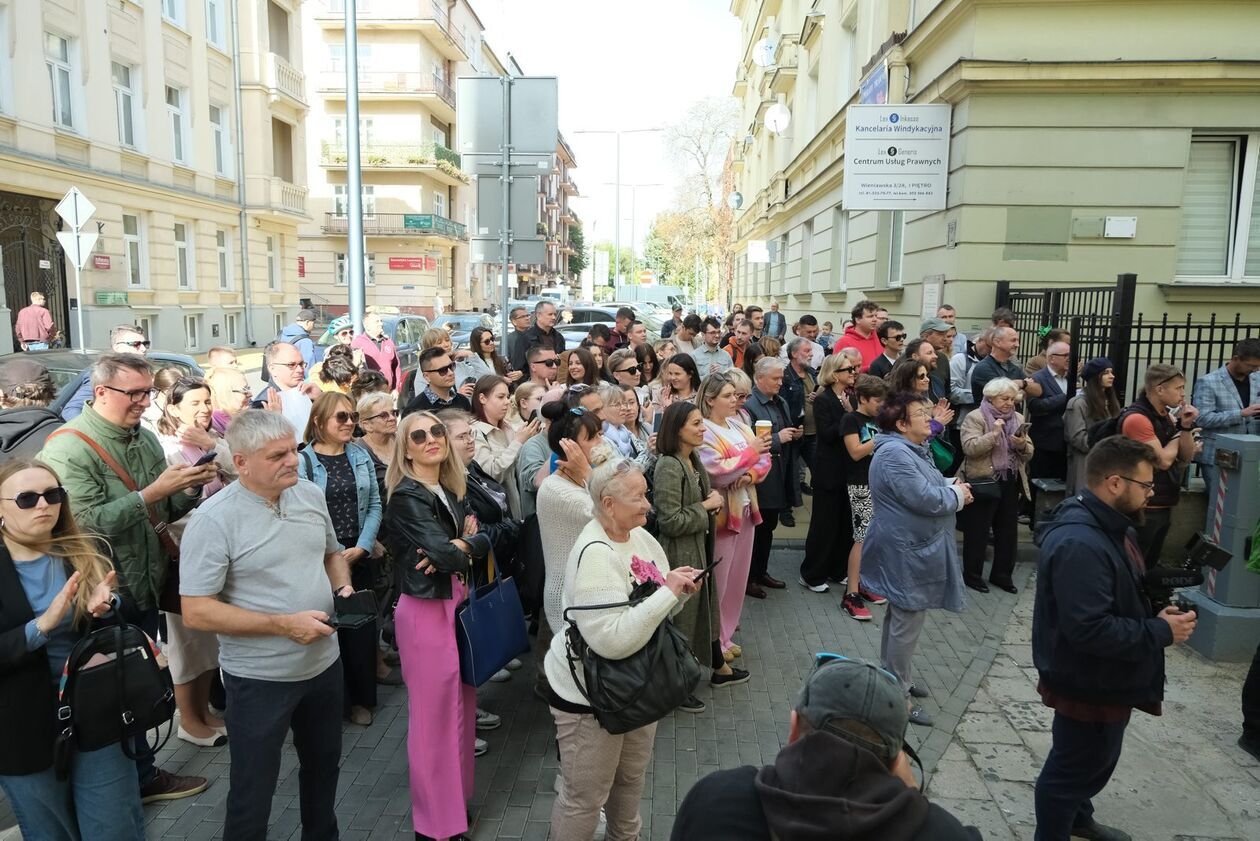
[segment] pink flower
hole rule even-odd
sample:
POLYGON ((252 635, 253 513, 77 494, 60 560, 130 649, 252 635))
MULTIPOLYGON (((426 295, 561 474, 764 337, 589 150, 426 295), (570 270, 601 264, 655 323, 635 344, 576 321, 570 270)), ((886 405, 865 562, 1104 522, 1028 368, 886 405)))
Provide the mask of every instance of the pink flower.
POLYGON ((660 585, 665 585, 665 579, 657 566, 652 561, 643 559, 636 555, 632 556, 631 572, 635 579, 640 583, 645 583, 648 581, 653 581, 660 585))

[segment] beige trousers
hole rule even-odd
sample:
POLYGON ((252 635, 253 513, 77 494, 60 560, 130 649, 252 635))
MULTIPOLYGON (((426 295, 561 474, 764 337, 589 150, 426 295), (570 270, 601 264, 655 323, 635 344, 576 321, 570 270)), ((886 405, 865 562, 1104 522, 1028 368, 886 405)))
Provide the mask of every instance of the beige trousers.
POLYGON ((645 772, 651 757, 656 729, 655 723, 621 735, 611 735, 601 727, 593 715, 563 712, 552 707, 551 711, 556 723, 563 788, 553 804, 550 841, 590 841, 597 826, 601 807, 605 809, 607 821, 606 841, 637 841, 642 823, 639 809, 645 780, 645 772))

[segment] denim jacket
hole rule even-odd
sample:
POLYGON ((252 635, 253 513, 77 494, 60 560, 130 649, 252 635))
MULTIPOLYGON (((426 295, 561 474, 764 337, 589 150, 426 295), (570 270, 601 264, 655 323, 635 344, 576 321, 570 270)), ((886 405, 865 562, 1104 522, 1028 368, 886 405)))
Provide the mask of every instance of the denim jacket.
MULTIPOLYGON (((355 477, 360 534, 356 546, 371 555, 382 520, 383 509, 373 461, 365 447, 353 442, 346 445, 346 451, 355 477)), ((309 444, 300 455, 300 475, 315 483, 326 492, 327 472, 322 463, 309 444)))

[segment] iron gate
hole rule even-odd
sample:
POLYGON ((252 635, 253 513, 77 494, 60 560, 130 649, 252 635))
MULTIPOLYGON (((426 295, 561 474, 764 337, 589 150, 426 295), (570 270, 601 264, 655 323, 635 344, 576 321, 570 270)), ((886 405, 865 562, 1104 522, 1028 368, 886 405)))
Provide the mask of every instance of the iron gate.
POLYGON ((1015 328, 1020 336, 1021 355, 1030 357, 1039 353, 1040 329, 1047 327, 1069 330, 1073 318, 1094 318, 1097 326, 1105 328, 1114 323, 1128 323, 1132 320, 1136 280, 1135 274, 1121 274, 1112 286, 1072 286, 1060 288, 1012 289, 1009 281, 1000 281, 997 286, 996 307, 1008 307, 1015 313, 1015 328))
MULTIPOLYGON (((17 313, 30 302, 30 293, 38 291, 44 294, 47 307, 52 315, 55 326, 69 338, 69 301, 66 293, 64 253, 58 243, 23 230, 17 238, 0 243, 0 270, 4 279, 5 298, 10 308, 11 327, 16 324, 17 313)), ((14 350, 18 349, 15 336, 14 350)))

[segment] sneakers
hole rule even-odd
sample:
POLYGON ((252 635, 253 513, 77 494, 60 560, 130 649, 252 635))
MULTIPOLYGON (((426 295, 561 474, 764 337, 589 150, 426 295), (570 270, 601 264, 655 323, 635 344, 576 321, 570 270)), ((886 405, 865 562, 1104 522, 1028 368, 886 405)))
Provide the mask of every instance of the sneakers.
POLYGON ((861 621, 870 621, 872 618, 872 614, 865 606, 861 598, 858 594, 850 593, 846 593, 842 599, 841 605, 843 610, 856 620, 861 621))
POLYGON ((924 688, 920 687, 916 684, 912 683, 908 689, 909 695, 915 698, 924 698, 929 697, 929 692, 924 688))
POLYGON ((475 729, 479 731, 486 731, 498 728, 501 724, 501 717, 497 715, 478 708, 476 711, 475 729))
POLYGON ((1087 841, 1132 841, 1131 836, 1121 830, 1092 821, 1089 825, 1073 827, 1071 831, 1071 838, 1087 841))
POLYGON ((205 777, 175 775, 158 768, 154 777, 146 784, 142 785, 140 791, 142 805, 159 801, 180 799, 202 793, 210 784, 205 777))
POLYGON ((704 712, 706 708, 706 704, 695 696, 691 694, 683 703, 679 705, 678 709, 685 712, 698 714, 704 712))
POLYGON ((881 595, 869 591, 862 587, 859 587, 858 594, 862 600, 868 603, 876 605, 883 605, 887 604, 887 598, 881 595))
POLYGON ((506 682, 511 679, 511 672, 505 668, 498 671, 488 679, 491 682, 499 683, 506 682))
POLYGON ((820 584, 814 585, 809 584, 801 575, 798 579, 799 584, 809 590, 816 593, 825 593, 829 591, 829 585, 825 582, 820 584))
POLYGON ((715 687, 731 686, 748 682, 750 678, 750 672, 732 666, 732 671, 730 674, 724 675, 717 673, 713 673, 710 680, 710 685, 715 687))
POLYGON ((488 743, 484 740, 480 738, 475 738, 474 747, 474 757, 479 757, 485 754, 488 750, 488 743))
POLYGON ((909 715, 909 721, 911 723, 923 726, 932 726, 934 723, 934 717, 929 713, 919 704, 914 704, 910 710, 909 715))
POLYGON ((506 668, 510 671, 514 671, 518 670, 522 668, 523 664, 521 660, 517 658, 514 658, 506 664, 506 668))

